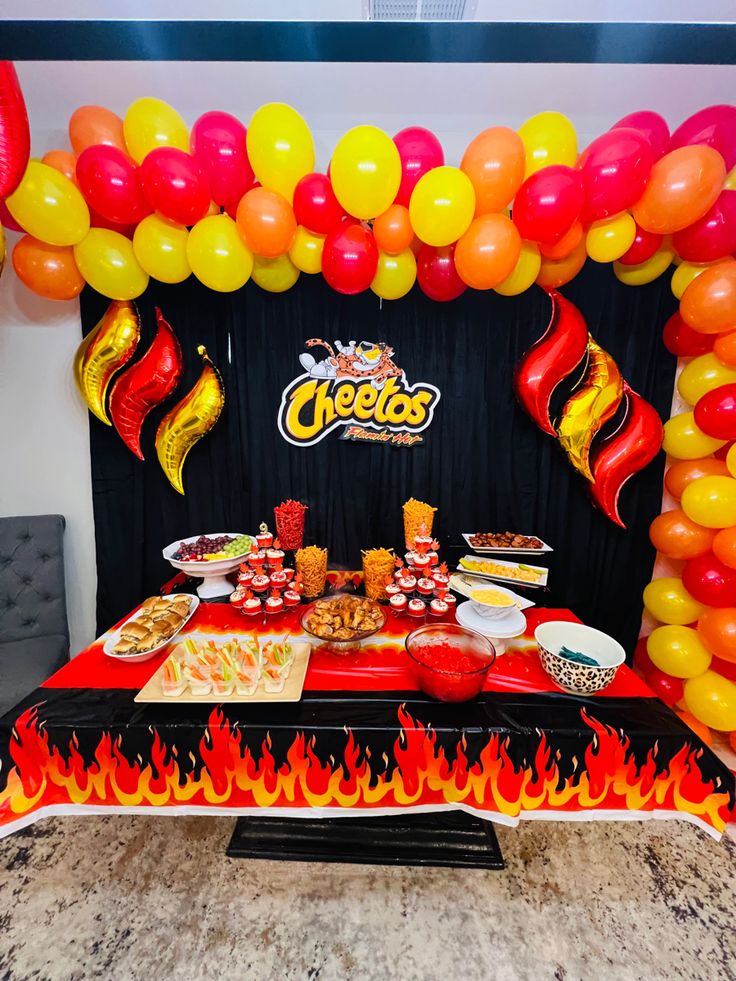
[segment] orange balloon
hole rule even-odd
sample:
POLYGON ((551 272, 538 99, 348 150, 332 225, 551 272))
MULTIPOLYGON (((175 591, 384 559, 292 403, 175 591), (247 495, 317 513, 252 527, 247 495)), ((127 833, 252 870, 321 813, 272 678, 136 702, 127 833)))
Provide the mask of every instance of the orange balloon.
POLYGON ((279 192, 263 187, 257 187, 246 193, 239 202, 236 214, 236 222, 247 247, 256 254, 268 258, 275 258, 287 252, 291 246, 296 232, 297 225, 293 209, 289 202, 279 192))
POLYGON ((633 216, 638 225, 646 231, 661 234, 669 234, 683 229, 692 224, 705 214, 715 202, 721 192, 726 176, 726 167, 722 156, 709 145, 688 145, 676 149, 664 155, 653 166, 643 194, 633 208, 633 216))
POLYGON ((680 300, 680 315, 689 326, 698 331, 707 334, 733 330, 736 326, 736 260, 730 259, 714 265, 707 269, 689 284, 680 300))
POLYGON ((703 458, 699 459, 676 461, 670 466, 665 475, 664 481, 666 489, 673 498, 679 500, 688 484, 697 479, 704 476, 731 476, 725 461, 712 458, 703 458))
POLYGON ((661 513, 652 521, 649 532, 652 543, 659 552, 673 559, 690 559, 707 553, 711 548, 715 535, 715 530, 703 527, 690 519, 681 508, 661 513))
POLYGON ((521 237, 516 227, 510 219, 500 214, 484 214, 474 219, 467 231, 463 234, 456 244, 454 257, 456 270, 461 279, 469 286, 476 289, 489 289, 503 282, 513 271, 518 260, 521 248, 521 237))
POLYGON ((42 242, 28 235, 24 235, 15 245, 12 257, 13 266, 18 277, 29 289, 43 297, 55 300, 69 300, 77 296, 85 286, 85 281, 78 269, 74 259, 73 248, 68 246, 56 246, 42 242))
POLYGON ((76 157, 73 153, 63 150, 50 150, 42 157, 42 162, 56 169, 74 183, 77 184, 76 175, 76 157))
POLYGON ((476 197, 475 216, 499 211, 507 206, 516 194, 524 178, 525 160, 525 150, 522 140, 516 132, 506 127, 500 126, 484 130, 473 139, 466 149, 459 168, 471 179, 476 197))
POLYGON ((578 245, 583 238, 584 230, 582 223, 576 220, 565 233, 560 240, 553 244, 538 243, 540 252, 544 258, 555 260, 563 259, 569 256, 578 245))
POLYGON ((711 746, 713 742, 713 738, 710 728, 700 721, 687 711, 678 709, 676 713, 681 720, 707 745, 711 746))
POLYGON ((69 122, 69 137, 74 151, 77 156, 85 149, 90 146, 102 144, 114 146, 127 154, 127 149, 123 132, 123 120, 112 111, 100 106, 88 106, 81 106, 73 112, 69 122))
POLYGON ((736 752, 736 730, 729 733, 728 737, 731 748, 735 754, 736 752))
POLYGON ((736 608, 706 608, 698 620, 697 631, 703 644, 711 654, 730 662, 736 662, 736 608))
POLYGON ((736 330, 720 334, 716 337, 713 348, 713 351, 718 359, 722 363, 731 367, 736 367, 736 330))
POLYGON ((731 527, 720 530, 715 536, 712 545, 713 554, 724 564, 730 568, 736 569, 736 527, 731 527))
POLYGON ((540 271, 535 282, 546 290, 555 289, 571 281, 583 267, 587 258, 587 254, 584 237, 581 237, 580 242, 568 256, 558 260, 542 258, 540 271))
POLYGON ((411 246, 414 239, 414 234, 410 219, 409 209, 399 204, 393 204, 381 215, 376 218, 373 223, 373 232, 376 243, 380 250, 389 254, 398 254, 411 246))

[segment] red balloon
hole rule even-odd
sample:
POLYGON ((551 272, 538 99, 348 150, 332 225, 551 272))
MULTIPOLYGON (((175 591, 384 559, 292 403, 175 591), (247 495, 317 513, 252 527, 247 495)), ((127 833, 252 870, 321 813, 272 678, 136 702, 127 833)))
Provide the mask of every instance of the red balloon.
POLYGON ((137 226, 137 223, 127 223, 123 224, 112 221, 106 218, 94 209, 93 207, 89 206, 90 218, 90 223, 91 227, 108 229, 118 232, 128 238, 132 239, 137 226))
POLYGON ((669 675, 652 665, 651 669, 645 671, 645 681, 652 690, 662 702, 671 707, 682 699, 684 692, 684 688, 682 680, 669 675))
POLYGON ((728 383, 706 393, 699 399, 694 409, 694 420, 696 424, 704 433, 718 439, 736 440, 736 383, 728 383))
POLYGON ((459 276, 456 270, 454 260, 455 245, 436 247, 423 244, 417 256, 417 279, 422 292, 432 300, 443 302, 451 301, 458 297, 468 288, 459 276))
POLYGON ((669 151, 670 137, 669 128, 664 118, 656 112, 644 110, 632 113, 619 120, 611 129, 623 127, 635 129, 642 133, 649 140, 655 161, 669 151))
POLYGON ((399 151, 401 162, 402 176, 395 202, 408 207, 412 191, 421 177, 430 170, 444 165, 444 153, 440 142, 432 132, 422 127, 409 127, 396 134, 393 139, 399 151))
POLYGON ((601 441, 592 465, 593 481, 589 486, 589 492, 594 502, 609 519, 620 526, 625 527, 620 515, 618 507, 620 492, 627 481, 651 462, 660 450, 663 438, 663 424, 656 410, 624 381, 623 385, 626 407, 623 421, 616 431, 601 441))
POLYGON ((311 173, 306 175, 297 183, 294 193, 293 206, 297 223, 316 235, 327 235, 343 218, 344 212, 335 195, 329 177, 320 173, 311 173))
POLYGON ((670 150, 686 145, 703 144, 710 146, 720 153, 724 160, 728 171, 736 165, 736 106, 722 104, 708 107, 697 112, 684 121, 672 135, 670 146, 670 150))
POLYGON ((687 261, 700 262, 710 262, 724 257, 736 251, 736 190, 724 189, 713 206, 703 217, 691 225, 673 235, 673 245, 678 254, 687 261))
POLYGON ((720 675, 732 681, 736 682, 736 663, 721 658, 713 655, 712 660, 710 665, 710 669, 720 675))
POLYGON ((663 235, 657 233, 646 231, 637 225, 635 240, 629 249, 618 261, 624 265, 637 265, 647 260, 657 252, 663 241, 663 235))
POLYGON ((513 206, 512 217, 523 239, 553 244, 564 235, 579 215, 584 204, 583 180, 580 172, 564 165, 552 165, 543 168, 530 176, 522 185, 518 192, 513 206))
POLYGON ((76 166, 77 182, 86 201, 101 217, 117 224, 136 224, 153 211, 142 190, 139 169, 132 159, 115 146, 101 144, 88 147, 79 156, 76 166))
POLYGON ((709 552, 685 563, 681 576, 683 584, 692 597, 702 604, 711 607, 731 607, 736 605, 736 569, 731 569, 709 552))
POLYGON ((325 240, 322 256, 322 272, 327 283, 338 292, 349 295, 359 293, 369 288, 376 272, 378 260, 378 249, 372 234, 368 227, 358 220, 350 218, 343 221, 328 234, 325 240))
POLYGON ((208 183, 212 199, 220 206, 237 201, 253 186, 254 174, 248 158, 246 146, 246 127, 235 117, 222 111, 211 111, 202 115, 193 125, 190 136, 190 150, 200 166, 208 183))
POLYGON ((199 164, 191 155, 175 147, 161 146, 148 153, 140 167, 141 184, 145 195, 151 206, 169 220, 188 226, 193 225, 207 214, 212 200, 207 181, 199 164))
POLYGON ((683 321, 678 311, 670 316, 663 329, 663 342, 668 351, 678 357, 689 357, 704 354, 712 350, 716 335, 709 335, 696 331, 683 321))
POLYGON ((156 307, 157 331, 153 341, 143 357, 120 375, 112 388, 109 403, 110 417, 123 442, 139 459, 144 460, 140 445, 140 435, 145 418, 152 409, 163 402, 177 387, 182 371, 182 352, 177 338, 168 322, 164 318, 160 309, 156 307))
POLYGON ((24 99, 13 64, 9 61, 0 61, 0 199, 4 199, 13 193, 23 178, 29 160, 30 146, 29 124, 24 99))
POLYGON ((585 320, 579 310, 554 289, 549 294, 552 306, 550 321, 545 332, 520 359, 515 369, 513 383, 516 396, 521 405, 540 429, 549 435, 556 436, 556 432, 549 416, 549 404, 554 390, 563 379, 572 373, 586 355, 588 340, 588 328, 585 320))
POLYGON ((0 224, 5 230, 25 233, 21 226, 17 224, 8 210, 4 201, 0 200, 0 224))
POLYGON ((653 152, 649 141, 640 131, 630 128, 615 128, 595 139, 580 156, 577 165, 582 174, 585 199, 581 217, 585 224, 617 214, 634 205, 644 191, 654 160, 653 152))

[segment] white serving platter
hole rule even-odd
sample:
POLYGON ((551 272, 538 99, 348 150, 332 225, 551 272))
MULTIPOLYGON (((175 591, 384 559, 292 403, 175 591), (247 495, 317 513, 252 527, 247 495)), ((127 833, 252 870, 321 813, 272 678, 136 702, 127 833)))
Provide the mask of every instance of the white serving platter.
MULTIPOLYGON (((450 578, 449 588, 455 592, 459 593, 469 599, 473 590, 484 587, 488 588, 489 579, 467 573, 453 573, 450 578)), ((512 590, 501 586, 495 587, 513 599, 515 608, 520 611, 524 610, 535 605, 534 601, 524 597, 512 590)))
POLYGON ((461 533, 468 546, 476 553, 481 554, 506 555, 510 554, 517 555, 542 555, 553 551, 552 547, 542 541, 542 547, 538 549, 476 546, 471 543, 471 536, 478 533, 461 533))
POLYGON ((185 593, 165 594, 161 599, 168 600, 173 599, 177 596, 184 595, 190 597, 190 609, 189 613, 175 633, 155 648, 134 654, 123 654, 113 653, 113 649, 118 642, 125 626, 140 615, 140 608, 132 615, 118 628, 109 635, 103 646, 103 651, 107 656, 125 663, 143 662, 150 659, 168 645, 172 643, 197 610, 200 601, 197 595, 185 593))
MULTIPOLYGON (((522 564, 540 573, 539 578, 533 581, 521 580, 511 576, 500 573, 486 573, 479 570, 458 565, 457 572, 487 580, 509 582, 518 587, 542 587, 547 585, 548 575, 548 569, 527 563, 507 562, 494 557, 492 561, 500 567, 505 567, 511 569, 518 569, 522 564)), ((477 562, 482 561, 477 555, 465 555, 461 561, 477 562)))
MULTIPOLYGON (((162 550, 162 555, 175 569, 185 572, 189 576, 203 579, 202 583, 197 588, 197 594, 205 600, 226 595, 232 592, 234 587, 227 578, 228 574, 234 572, 249 553, 249 549, 239 555, 222 559, 198 561, 194 560, 184 561, 172 558, 182 543, 188 544, 196 541, 200 536, 196 535, 175 541, 162 550)), ((220 537, 225 535, 236 538, 248 533, 238 532, 209 532, 206 537, 220 537)), ((255 542, 255 535, 248 536, 255 542)))

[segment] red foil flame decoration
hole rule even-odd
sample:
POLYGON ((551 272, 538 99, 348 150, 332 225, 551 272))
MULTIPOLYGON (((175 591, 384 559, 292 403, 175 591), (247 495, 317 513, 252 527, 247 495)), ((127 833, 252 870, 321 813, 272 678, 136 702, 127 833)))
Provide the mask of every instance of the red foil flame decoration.
POLYGON ((622 528, 626 527, 619 514, 618 505, 620 492, 627 481, 651 462, 660 450, 663 438, 663 425, 655 408, 637 393, 624 381, 624 397, 626 401, 626 411, 622 423, 614 433, 602 440, 593 465, 593 482, 590 486, 590 493, 594 501, 607 517, 622 528))
POLYGON ((12 62, 8 61, 0 61, 0 199, 4 199, 13 193, 23 178, 28 163, 30 150, 30 138, 28 118, 25 104, 19 81, 12 62))
POLYGON ((586 353, 588 341, 588 330, 585 320, 577 308, 556 291, 551 291, 552 312, 547 330, 522 357, 517 365, 514 377, 514 390, 521 405, 541 430, 551 436, 557 435, 549 416, 550 400, 556 386, 579 365, 586 353))
POLYGON ((163 316, 160 309, 156 307, 157 331, 153 341, 141 359, 123 373, 115 383, 110 396, 109 413, 116 429, 124 443, 140 460, 144 459, 140 444, 140 437, 143 424, 150 411, 169 397, 178 385, 182 370, 182 354, 180 344, 170 325, 163 316))

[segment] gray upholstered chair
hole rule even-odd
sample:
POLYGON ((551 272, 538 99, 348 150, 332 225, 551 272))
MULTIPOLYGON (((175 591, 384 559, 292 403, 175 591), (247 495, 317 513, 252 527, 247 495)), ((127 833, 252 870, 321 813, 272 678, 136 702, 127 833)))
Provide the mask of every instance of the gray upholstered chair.
POLYGON ((38 516, 0 518, 0 716, 6 712, 45 680, 69 658, 69 637, 67 620, 63 558, 63 532, 66 520, 60 515, 42 515, 38 516))

